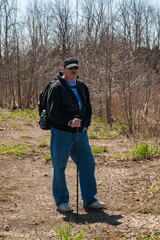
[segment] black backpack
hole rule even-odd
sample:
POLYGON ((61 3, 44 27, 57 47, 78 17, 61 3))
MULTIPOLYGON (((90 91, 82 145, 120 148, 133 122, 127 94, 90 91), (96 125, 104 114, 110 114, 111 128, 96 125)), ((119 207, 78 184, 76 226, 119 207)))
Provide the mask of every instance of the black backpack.
POLYGON ((41 129, 46 130, 50 130, 51 128, 51 121, 48 116, 47 111, 47 103, 48 91, 53 82, 55 82, 55 80, 54 80, 50 82, 49 82, 45 88, 39 95, 39 99, 38 103, 39 113, 40 118, 39 123, 41 129))

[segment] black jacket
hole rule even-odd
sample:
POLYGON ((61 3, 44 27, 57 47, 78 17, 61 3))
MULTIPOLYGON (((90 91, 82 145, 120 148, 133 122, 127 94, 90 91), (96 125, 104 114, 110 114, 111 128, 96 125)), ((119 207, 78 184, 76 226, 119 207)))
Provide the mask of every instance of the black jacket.
POLYGON ((61 71, 54 79, 55 80, 52 84, 50 90, 49 88, 48 96, 48 100, 47 109, 48 115, 52 122, 52 127, 56 128, 57 129, 69 132, 76 132, 76 128, 72 128, 68 126, 68 122, 74 118, 77 117, 81 119, 82 119, 81 126, 81 128, 79 128, 79 132, 80 130, 81 132, 84 127, 88 127, 90 125, 92 112, 90 101, 89 92, 87 86, 81 81, 77 78, 76 82, 77 80, 76 88, 80 96, 82 104, 82 108, 81 112, 79 109, 79 105, 76 97, 71 88, 63 77, 63 75, 61 71))

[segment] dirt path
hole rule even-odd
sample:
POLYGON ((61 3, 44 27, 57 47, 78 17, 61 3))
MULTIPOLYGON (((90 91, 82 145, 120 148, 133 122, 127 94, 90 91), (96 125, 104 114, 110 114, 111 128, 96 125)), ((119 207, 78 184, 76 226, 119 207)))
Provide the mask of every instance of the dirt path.
POLYGON ((81 199, 79 199, 79 217, 75 217, 76 207, 76 169, 71 159, 69 160, 66 172, 67 182, 70 194, 70 204, 74 212, 66 215, 58 213, 52 197, 52 168, 50 160, 46 165, 44 158, 44 154, 49 154, 49 144, 46 148, 38 147, 39 141, 44 139, 49 142, 49 132, 45 132, 40 129, 36 122, 32 122, 32 126, 26 126, 19 120, 15 127, 12 122, 5 124, 5 128, 0 132, 1 143, 6 145, 15 142, 31 144, 34 148, 40 150, 22 158, 18 158, 12 155, 1 155, 0 166, 0 239, 9 239, 10 235, 14 240, 25 239, 56 239, 55 234, 51 227, 59 225, 66 226, 72 219, 72 226, 73 232, 81 231, 86 223, 86 239, 111 239, 136 239, 135 236, 144 234, 151 231, 160 231, 160 159, 155 159, 152 161, 145 160, 141 162, 137 162, 114 159, 109 156, 113 153, 127 151, 133 143, 130 139, 126 139, 106 140, 102 139, 90 140, 91 146, 108 146, 108 152, 102 155, 95 155, 96 167, 96 176, 98 188, 98 193, 97 198, 105 202, 107 207, 105 210, 88 211, 84 210, 81 204, 81 199))

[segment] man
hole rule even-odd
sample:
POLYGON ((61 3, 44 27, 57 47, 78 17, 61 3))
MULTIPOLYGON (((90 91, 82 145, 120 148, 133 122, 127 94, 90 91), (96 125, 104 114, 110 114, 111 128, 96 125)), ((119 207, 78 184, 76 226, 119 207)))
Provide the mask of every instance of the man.
POLYGON ((87 130, 91 121, 91 112, 92 114, 88 88, 78 77, 79 64, 76 58, 69 58, 64 61, 64 64, 62 70, 55 78, 55 80, 49 91, 48 98, 48 115, 52 122, 51 135, 51 155, 53 170, 53 184, 52 188, 55 201, 57 206, 57 210, 61 212, 68 212, 72 211, 69 205, 69 193, 66 184, 65 171, 69 156, 77 163, 77 157, 79 162, 79 173, 81 193, 84 206, 92 208, 103 208, 105 204, 100 202, 94 197, 97 193, 96 181, 94 176, 95 166, 94 158, 88 141, 87 130), (77 134, 77 127, 79 133, 77 134))

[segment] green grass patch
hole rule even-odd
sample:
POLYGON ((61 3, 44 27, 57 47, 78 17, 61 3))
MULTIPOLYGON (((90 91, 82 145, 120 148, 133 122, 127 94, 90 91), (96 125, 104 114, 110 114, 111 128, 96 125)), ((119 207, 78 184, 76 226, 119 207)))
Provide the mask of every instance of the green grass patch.
POLYGON ((39 153, 39 149, 38 151, 37 149, 33 147, 34 148, 31 148, 30 152, 35 153, 39 153))
POLYGON ((0 154, 4 155, 6 154, 13 155, 17 157, 25 157, 26 155, 30 155, 34 153, 38 153, 40 152, 29 144, 23 143, 24 144, 16 143, 17 142, 13 143, 9 145, 1 145, 0 148, 0 154))
POLYGON ((92 150, 93 154, 99 153, 106 152, 108 151, 107 147, 92 147, 92 150))
POLYGON ((146 184, 142 189, 141 200, 147 202, 145 201, 151 200, 151 201, 155 199, 155 198, 159 198, 160 194, 160 183, 158 179, 160 178, 158 177, 156 178, 155 178, 153 182, 151 183, 153 184, 146 184))
POLYGON ((158 186, 152 186, 150 189, 151 194, 154 195, 157 193, 159 193, 160 189, 158 186))
POLYGON ((110 128, 104 127, 103 127, 99 129, 97 129, 93 127, 93 131, 92 129, 89 129, 88 134, 89 138, 96 139, 100 138, 107 139, 113 139, 119 136, 120 136, 119 131, 118 133, 115 129, 113 130, 108 129, 110 128))
POLYGON ((44 156, 45 162, 46 164, 50 162, 51 160, 51 155, 47 154, 44 156))
POLYGON ((98 125, 104 123, 106 123, 106 120, 105 120, 98 118, 93 118, 92 120, 92 124, 98 125))
POLYGON ((148 214, 152 212, 152 210, 149 206, 145 206, 144 208, 143 206, 142 213, 144 214, 148 214))
POLYGON ((18 118, 22 119, 29 118, 34 118, 36 117, 38 113, 36 109, 24 109, 26 110, 11 111, 10 113, 11 117, 16 119, 18 118))
POLYGON ((146 142, 143 142, 138 145, 139 144, 136 144, 135 149, 134 149, 128 154, 125 156, 128 158, 135 161, 138 160, 148 159, 149 160, 159 155, 160 153, 160 147, 154 144, 150 144, 146 142))
POLYGON ((112 154, 112 157, 115 158, 119 159, 130 160, 137 161, 145 159, 150 160, 160 155, 160 146, 158 146, 154 144, 150 144, 146 142, 142 142, 140 143, 135 145, 135 147, 130 151, 126 153, 120 153, 112 154))
POLYGON ((38 143, 38 147, 47 147, 48 145, 49 144, 45 141, 39 141, 38 143))
POLYGON ((23 131, 21 135, 22 138, 32 138, 32 137, 29 132, 30 131, 25 132, 27 131, 23 131))
POLYGON ((160 233, 156 232, 154 233, 149 234, 149 236, 143 237, 138 236, 138 239, 141 240, 160 240, 160 233))
POLYGON ((2 120, 5 120, 9 118, 14 119, 20 119, 33 118, 37 118, 38 116, 38 110, 36 109, 27 109, 23 110, 16 110, 10 111, 7 113, 0 113, 0 116, 2 120))
MULTIPOLYGON (((68 225, 64 226, 60 226, 60 225, 56 227, 51 226, 51 227, 56 235, 54 238, 54 239, 59 240, 80 240, 84 239, 86 235, 83 233, 85 233, 86 223, 84 226, 82 230, 75 233, 73 233, 72 228, 71 220, 70 220, 68 225)), ((33 240, 34 238, 31 236, 29 239, 33 240)), ((14 239, 10 236, 8 237, 12 240, 14 239)), ((26 237, 25 239, 27 240, 26 237)))
POLYGON ((66 240, 80 240, 84 238, 85 236, 84 232, 85 230, 86 224, 84 225, 83 230, 79 232, 74 234, 72 233, 71 220, 70 220, 69 224, 66 226, 65 227, 61 226, 57 226, 57 228, 52 227, 53 231, 55 232, 57 237, 56 238, 56 239, 63 240, 63 239, 66 240))
POLYGON ((88 131, 89 138, 98 139, 96 138, 113 139, 121 135, 122 133, 122 126, 121 124, 113 123, 112 129, 110 129, 110 127, 106 120, 100 120, 99 118, 97 119, 93 119, 90 127, 88 131))
POLYGON ((9 146, 5 145, 0 146, 0 154, 4 154, 2 155, 8 154, 17 156, 21 157, 27 154, 27 144, 23 144, 13 143, 9 146))
POLYGON ((110 156, 111 157, 112 157, 116 159, 125 159, 126 154, 124 153, 115 153, 110 156))
POLYGON ((32 122, 32 120, 26 120, 24 123, 24 125, 30 126, 32 122))

